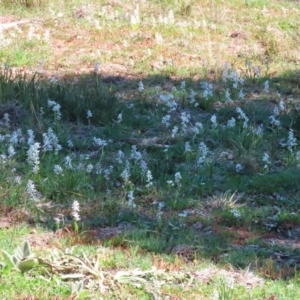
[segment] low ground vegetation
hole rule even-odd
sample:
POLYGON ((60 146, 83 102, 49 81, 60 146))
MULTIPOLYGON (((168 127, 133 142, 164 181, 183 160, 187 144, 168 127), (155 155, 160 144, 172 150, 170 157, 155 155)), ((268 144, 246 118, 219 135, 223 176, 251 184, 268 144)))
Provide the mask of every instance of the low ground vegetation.
POLYGON ((58 299, 193 299, 299 299, 299 247, 300 217, 299 164, 300 160, 299 77, 295 65, 299 60, 295 44, 298 22, 296 18, 297 4, 284 1, 246 1, 239 5, 236 1, 204 1, 201 7, 194 1, 144 2, 137 6, 129 1, 106 4, 70 2, 57 9, 55 2, 31 1, 3 1, 3 13, 0 58, 3 63, 0 74, 0 165, 0 199, 2 216, 0 220, 1 275, 0 294, 3 299, 58 299), (231 20, 232 15, 239 19, 242 29, 234 30, 231 20), (99 35, 102 40, 102 47, 97 48, 99 35), (195 48, 199 38, 205 41, 195 48), (285 37, 286 45, 279 38, 285 37))

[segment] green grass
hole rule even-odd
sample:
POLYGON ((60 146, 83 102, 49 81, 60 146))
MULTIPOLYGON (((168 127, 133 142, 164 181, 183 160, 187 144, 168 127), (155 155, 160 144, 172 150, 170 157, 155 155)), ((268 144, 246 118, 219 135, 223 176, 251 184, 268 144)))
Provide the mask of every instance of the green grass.
POLYGON ((53 1, 4 1, 0 9, 4 25, 14 21, 26 21, 1 30, 0 73, 0 212, 0 249, 4 250, 0 259, 0 299, 25 299, 30 296, 40 299, 66 299, 73 295, 80 299, 156 299, 168 297, 179 299, 299 299, 298 247, 295 242, 300 226, 299 178, 300 138, 299 105, 299 48, 297 3, 289 1, 195 1, 189 0, 147 1, 137 6, 130 1, 108 5, 103 1, 68 1, 64 3, 53 1), (12 269, 7 259, 24 240, 29 240, 33 256, 22 257, 30 266, 23 274, 18 264, 12 269), (227 281, 231 277, 237 278, 234 283, 227 281))

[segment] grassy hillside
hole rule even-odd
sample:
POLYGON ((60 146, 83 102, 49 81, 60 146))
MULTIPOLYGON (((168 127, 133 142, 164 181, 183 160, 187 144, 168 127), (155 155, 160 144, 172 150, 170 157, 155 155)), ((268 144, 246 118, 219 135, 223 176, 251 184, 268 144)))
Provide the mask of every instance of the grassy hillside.
POLYGON ((0 179, 0 277, 0 299, 298 299, 300 295, 299 281, 300 179, 299 58, 299 3, 294 1, 204 1, 182 0, 148 1, 68 1, 2 0, 0 8, 0 179))

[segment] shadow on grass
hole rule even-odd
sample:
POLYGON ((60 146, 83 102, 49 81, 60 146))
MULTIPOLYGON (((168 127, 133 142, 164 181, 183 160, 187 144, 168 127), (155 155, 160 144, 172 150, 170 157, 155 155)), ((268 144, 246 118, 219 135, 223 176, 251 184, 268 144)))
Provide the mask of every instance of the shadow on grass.
MULTIPOLYGON (((151 128, 151 120, 146 119, 143 113, 156 107, 158 98, 153 96, 155 92, 175 94, 179 104, 175 111, 176 115, 190 110, 189 93, 191 89, 199 93, 195 100, 199 105, 196 109, 208 123, 213 114, 218 114, 221 121, 233 116, 232 110, 237 106, 242 106, 256 126, 264 124, 274 104, 272 98, 265 99, 260 93, 266 80, 269 80, 273 93, 278 92, 285 98, 299 96, 300 92, 295 73, 286 75, 281 78, 247 78, 243 86, 247 98, 243 101, 238 101, 228 106, 225 99, 226 89, 220 78, 204 78, 198 82, 189 78, 175 79, 167 75, 152 75, 145 78, 131 78, 94 73, 77 76, 67 75, 57 81, 54 77, 35 74, 31 77, 20 75, 15 76, 8 69, 0 77, 0 93, 1 101, 0 118, 4 118, 5 113, 9 114, 12 124, 16 128, 25 123, 38 127, 38 137, 42 139, 42 133, 51 122, 42 119, 41 109, 47 109, 43 113, 49 115, 54 111, 54 118, 58 118, 48 100, 52 100, 60 105, 61 122, 83 130, 82 136, 99 131, 106 138, 118 140, 119 146, 127 142, 131 146, 145 137, 156 138, 159 133, 158 128, 151 128), (126 128, 114 127, 119 114, 126 112, 130 119, 131 110, 130 103, 136 103, 138 108, 133 113, 141 113, 141 119, 132 117, 126 128), (203 81, 212 83, 215 87, 215 94, 207 100, 203 99, 203 81), (88 109, 93 113, 90 119, 86 116, 88 109), (138 91, 141 80, 144 86, 144 90, 138 91), (180 92, 185 81, 185 93, 180 92)), ((271 218, 264 213, 260 219, 256 216, 237 222, 228 208, 206 209, 205 198, 212 199, 215 193, 218 195, 229 190, 250 195, 254 193, 266 198, 277 193, 299 193, 299 176, 298 168, 294 166, 285 170, 256 175, 257 168, 251 165, 240 180, 235 175, 216 184, 217 177, 208 173, 198 180, 210 178, 209 182, 203 190, 197 189, 193 190, 197 196, 189 203, 184 199, 179 201, 166 197, 169 208, 163 209, 161 220, 151 208, 151 214, 146 213, 149 206, 147 196, 141 193, 141 208, 133 212, 126 210, 121 203, 105 198, 103 191, 105 185, 95 181, 94 192, 103 195, 101 209, 97 206, 87 210, 84 219, 85 228, 91 228, 95 239, 112 246, 138 246, 145 251, 174 254, 192 262, 203 258, 224 264, 229 263, 238 268, 254 267, 264 272, 266 262, 271 259, 275 261, 273 268, 265 272, 267 276, 289 276, 298 268, 300 257, 299 249, 294 250, 292 256, 289 247, 273 246, 267 243, 263 237, 266 232, 265 218, 271 218), (195 204, 199 209, 199 204, 208 215, 197 215, 196 209, 186 221, 177 215, 179 211, 192 209, 195 204), (278 257, 293 257, 284 264, 273 255, 278 251, 278 257), (113 234, 106 236, 101 235, 101 228, 109 228, 113 234), (252 248, 248 246, 253 242, 252 248)), ((284 237, 283 233, 300 225, 300 219, 295 217, 291 223, 290 215, 300 208, 299 194, 286 209, 286 217, 273 223, 272 229, 278 237, 284 237)), ((281 119, 283 127, 292 128, 296 137, 300 139, 300 118, 297 110, 287 110, 281 119)), ((66 191, 72 190, 72 182, 69 187, 57 188, 50 192, 45 187, 45 193, 50 200, 67 197, 66 191)), ((232 138, 212 135, 205 140, 215 146, 214 138, 219 139, 223 145, 239 147, 236 143, 232 145, 232 138)), ((282 208, 287 204, 273 198, 266 205, 282 208)), ((145 144, 148 151, 154 153, 162 141, 152 140, 155 145, 145 144)), ((180 150, 173 153, 173 164, 183 162, 180 150)), ((241 149, 251 158, 251 145, 246 140, 241 149)), ((157 176, 163 171, 159 161, 154 165, 153 174, 157 176)), ((253 204, 244 200, 242 204, 251 211, 253 204)), ((49 170, 45 168, 40 172, 45 179, 49 170)), ((151 206, 157 196, 153 194, 150 198, 151 206)), ((175 169, 171 166, 167 172, 174 173, 175 169)), ((78 184, 78 178, 74 178, 74 187, 78 184)), ((266 204, 257 203, 258 209, 266 204)), ((85 150, 94 151, 90 146, 85 150)), ((75 147, 74 152, 82 150, 75 147)), ((44 188, 40 182, 41 193, 44 188)), ((48 224, 53 229, 53 222, 48 224)), ((159 196, 167 195, 167 191, 159 196)))

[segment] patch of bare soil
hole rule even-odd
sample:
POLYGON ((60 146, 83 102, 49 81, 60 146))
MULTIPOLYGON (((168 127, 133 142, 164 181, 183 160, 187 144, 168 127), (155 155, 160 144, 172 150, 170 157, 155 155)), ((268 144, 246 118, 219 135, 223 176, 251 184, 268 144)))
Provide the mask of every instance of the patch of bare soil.
POLYGON ((131 228, 131 227, 124 225, 121 224, 121 225, 114 227, 96 228, 92 230, 92 234, 94 237, 95 238, 101 240, 108 240, 124 233, 129 231, 131 228))
POLYGON ((235 284, 244 286, 249 289, 263 284, 264 283, 264 279, 260 277, 249 271, 245 271, 229 270, 221 269, 221 270, 214 267, 210 267, 196 272, 192 274, 200 281, 208 284, 213 281, 216 277, 221 278, 228 279, 230 282, 235 284))
POLYGON ((31 247, 35 250, 43 250, 53 248, 60 248, 59 240, 61 236, 61 235, 60 231, 55 232, 51 232, 39 233, 35 230, 33 229, 30 233, 30 234, 25 237, 24 240, 28 241, 31 247))

